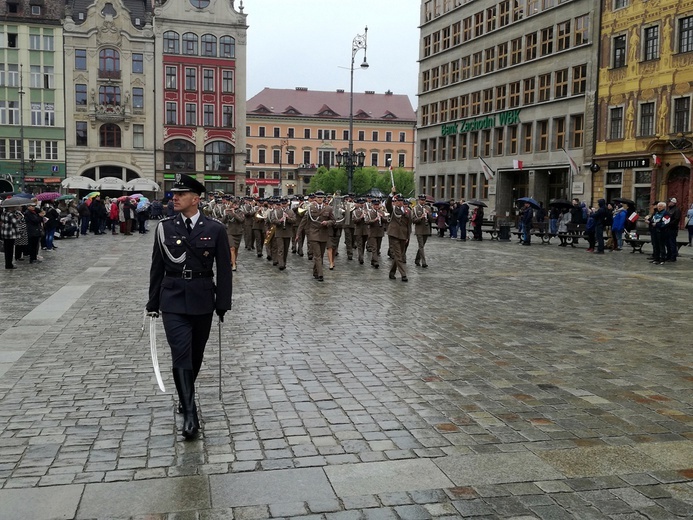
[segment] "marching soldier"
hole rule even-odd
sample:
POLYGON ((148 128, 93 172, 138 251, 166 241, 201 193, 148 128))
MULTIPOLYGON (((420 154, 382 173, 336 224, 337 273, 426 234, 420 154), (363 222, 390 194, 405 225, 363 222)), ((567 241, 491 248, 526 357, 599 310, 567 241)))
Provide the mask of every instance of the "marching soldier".
POLYGON ((343 226, 344 232, 344 241, 347 253, 347 260, 353 260, 353 251, 355 247, 354 235, 355 225, 353 218, 353 209, 355 208, 354 199, 354 194, 349 192, 344 203, 344 210, 345 210, 343 226))
POLYGON ((257 205, 255 213, 253 217, 253 224, 252 228, 253 232, 253 239, 258 259, 263 256, 263 248, 265 236, 265 216, 266 210, 265 206, 266 202, 263 201, 257 205))
POLYGON ((243 232, 245 250, 254 250, 253 235, 253 219, 256 209, 254 205, 252 197, 245 196, 247 197, 243 197, 243 204, 241 208, 245 216, 244 227, 244 234, 243 232))
POLYGON ((296 220, 295 212, 290 209, 288 199, 282 198, 279 205, 270 213, 270 224, 275 226, 274 240, 275 242, 275 250, 273 253, 273 257, 278 263, 279 270, 285 270, 288 253, 292 239, 295 235, 293 227, 296 220))
POLYGON ((173 376, 183 415, 182 434, 186 440, 197 438, 199 423, 195 402, 195 381, 201 367, 214 312, 218 315, 220 322, 231 307, 232 277, 229 246, 226 230, 220 222, 201 214, 198 207, 204 186, 193 178, 183 174, 177 174, 173 190, 173 202, 177 215, 160 221, 156 227, 150 275, 149 298, 146 309, 151 316, 161 315, 166 335, 172 354, 173 376), (213 264, 216 264, 216 285, 214 281, 213 264))
POLYGON ((365 221, 367 211, 364 206, 365 202, 365 198, 358 198, 355 203, 355 207, 352 213, 352 222, 354 226, 353 236, 359 264, 364 264, 364 256, 365 244, 368 238, 368 226, 365 221))
MULTIPOLYGON (((325 195, 322 191, 315 192, 315 202, 310 204, 307 208, 301 226, 305 230, 313 260, 313 276, 319 281, 324 281, 323 270, 323 260, 326 247, 330 234, 330 229, 335 223, 332 207, 324 203, 325 195)), ((297 232, 300 236, 301 229, 297 232)))
POLYGON ((414 231, 417 238, 418 249, 415 259, 415 265, 420 265, 424 268, 428 267, 425 255, 424 248, 428 238, 431 234, 431 228, 433 220, 432 213, 429 206, 425 204, 426 199, 426 195, 419 195, 417 203, 412 210, 412 221, 414 224, 414 231))
POLYGON ((388 238, 393 259, 389 274, 389 279, 396 279, 395 273, 399 270, 403 283, 408 281, 404 258, 406 244, 409 239, 411 231, 411 224, 412 218, 410 209, 404 205, 404 199, 401 194, 396 194, 396 189, 393 185, 392 191, 386 202, 386 207, 390 215, 388 227, 388 238))
POLYGON ((230 248, 232 271, 237 271, 237 260, 241 239, 244 233, 246 216, 244 211, 240 208, 237 201, 230 201, 226 206, 223 220, 227 228, 227 234, 230 248))
POLYGON ((384 236, 385 214, 378 199, 371 200, 371 209, 367 211, 365 218, 368 224, 369 229, 368 234, 368 247, 371 253, 371 266, 378 269, 380 262, 380 255, 382 240, 384 236))

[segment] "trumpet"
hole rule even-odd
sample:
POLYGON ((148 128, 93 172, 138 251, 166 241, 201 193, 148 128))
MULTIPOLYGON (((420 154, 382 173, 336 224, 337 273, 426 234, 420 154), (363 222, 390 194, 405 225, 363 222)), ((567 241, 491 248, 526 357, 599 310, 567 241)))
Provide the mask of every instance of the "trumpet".
POLYGON ((259 220, 267 220, 267 219, 269 215, 269 209, 262 207, 255 213, 254 217, 259 220))

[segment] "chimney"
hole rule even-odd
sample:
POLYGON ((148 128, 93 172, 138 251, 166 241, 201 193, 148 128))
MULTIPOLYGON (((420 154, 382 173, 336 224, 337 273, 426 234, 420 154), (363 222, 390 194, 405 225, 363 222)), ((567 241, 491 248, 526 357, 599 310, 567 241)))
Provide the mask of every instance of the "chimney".
POLYGON ((308 91, 308 88, 306 87, 296 87, 295 90, 298 91, 308 91))

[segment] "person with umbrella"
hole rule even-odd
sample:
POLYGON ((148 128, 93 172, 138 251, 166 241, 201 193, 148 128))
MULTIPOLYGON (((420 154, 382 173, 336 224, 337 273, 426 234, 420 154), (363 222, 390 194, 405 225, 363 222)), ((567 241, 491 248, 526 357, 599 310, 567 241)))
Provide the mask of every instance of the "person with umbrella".
POLYGON ((33 199, 27 202, 27 211, 23 214, 27 225, 28 243, 28 248, 30 260, 30 264, 42 261, 38 257, 39 244, 43 231, 43 220, 44 212, 37 208, 37 202, 33 199))
POLYGON ((459 206, 457 218, 458 220, 458 227, 460 235, 458 240, 466 241, 467 237, 467 223, 469 219, 469 207, 464 198, 459 200, 459 206))
POLYGON ((222 323, 226 312, 231 309, 232 293, 232 278, 230 252, 226 228, 222 223, 201 213, 198 207, 204 186, 194 178, 178 173, 172 190, 177 216, 158 221, 155 231, 150 277, 149 294, 146 310, 153 318, 160 313, 172 356, 172 370, 183 416, 182 434, 186 440, 196 439, 200 428, 195 401, 195 382, 202 365, 206 343, 209 337, 214 312, 222 323), (216 268, 216 285, 214 278, 216 268))
MULTIPOLYGON (((16 269, 13 263, 13 256, 15 253, 15 242, 20 238, 19 223, 24 220, 23 216, 17 205, 10 207, 4 207, 0 219, 0 237, 3 241, 5 262, 5 269, 16 269)), ((17 260, 21 254, 17 251, 17 260)))
POLYGON ((524 201, 523 207, 521 210, 521 214, 520 218, 522 225, 523 240, 522 240, 521 244, 525 246, 531 246, 531 235, 532 223, 534 215, 534 211, 532 206, 529 201, 524 201))
POLYGON ((44 205, 44 210, 46 219, 44 223, 45 235, 45 245, 43 249, 51 251, 55 249, 54 242, 55 233, 60 223, 60 215, 50 202, 44 205))
POLYGON ((622 251, 623 241, 623 236, 626 222, 627 212, 622 203, 614 203, 617 204, 613 212, 612 223, 612 249, 618 251, 622 251))

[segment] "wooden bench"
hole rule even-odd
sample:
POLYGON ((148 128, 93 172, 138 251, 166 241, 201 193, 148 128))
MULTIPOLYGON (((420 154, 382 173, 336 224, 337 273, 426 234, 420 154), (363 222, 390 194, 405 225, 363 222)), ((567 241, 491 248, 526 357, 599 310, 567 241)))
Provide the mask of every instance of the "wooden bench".
MULTIPOLYGON (((651 236, 648 234, 638 235, 637 239, 628 237, 624 235, 623 240, 626 244, 632 248, 631 254, 638 252, 642 254, 645 252, 642 249, 645 244, 651 244, 651 236)), ((677 241, 677 249, 679 252, 681 248, 688 245, 688 241, 677 241)))
MULTIPOLYGON (((551 239, 557 235, 548 233, 548 226, 546 222, 538 223, 534 222, 532 226, 531 235, 536 237, 540 239, 542 244, 550 244, 551 239)), ((524 242, 523 241, 523 233, 519 231, 510 232, 517 237, 520 243, 524 242)))

